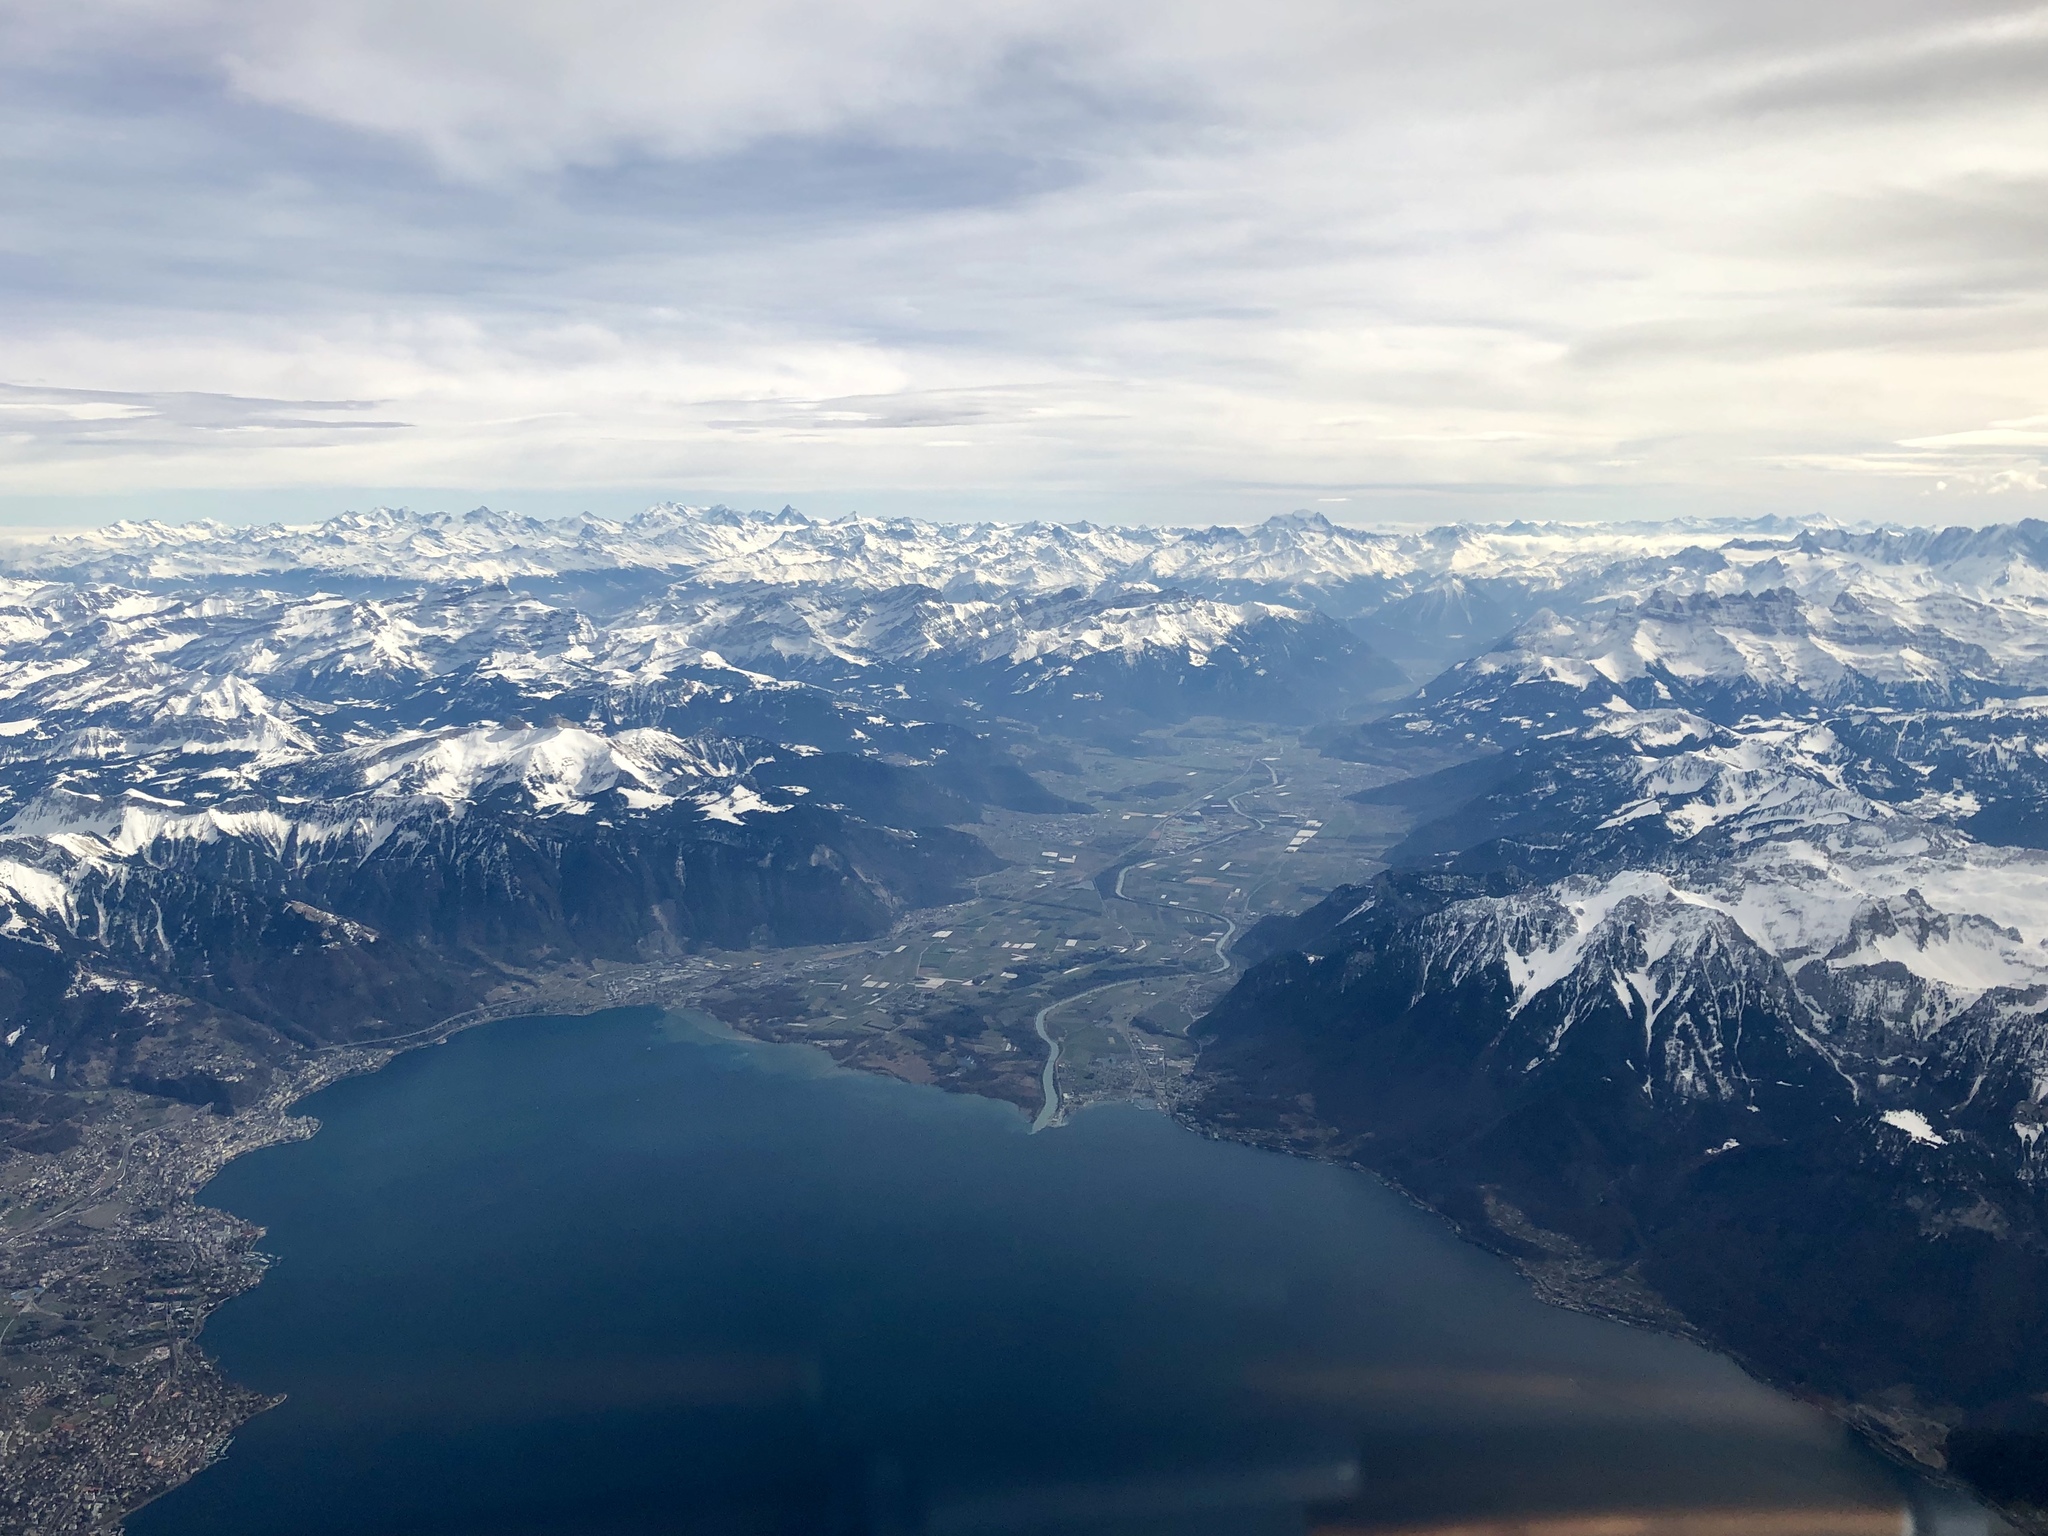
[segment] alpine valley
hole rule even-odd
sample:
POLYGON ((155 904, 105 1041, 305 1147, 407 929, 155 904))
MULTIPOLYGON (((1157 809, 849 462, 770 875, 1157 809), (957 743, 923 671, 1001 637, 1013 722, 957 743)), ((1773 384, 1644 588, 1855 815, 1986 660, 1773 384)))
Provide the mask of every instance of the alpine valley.
POLYGON ((1093 1097, 1149 1097, 1202 1130, 1369 1167, 1517 1262, 1552 1300, 1700 1337, 2033 1526, 2048 1517, 2048 524, 1866 532, 1790 521, 1357 529, 1298 514, 1246 529, 937 524, 661 507, 624 522, 379 511, 306 527, 133 524, 12 544, 0 559, 0 1226, 12 1315, 0 1337, 0 1507, 14 1526, 94 1531, 203 1467, 263 1400, 221 1377, 194 1342, 208 1309, 261 1277, 254 1230, 190 1196, 230 1156, 311 1129, 289 1106, 314 1088, 483 1017, 638 1000, 698 1008, 748 1033, 809 1040, 851 1064, 1009 1100, 1045 1125, 1093 1097))

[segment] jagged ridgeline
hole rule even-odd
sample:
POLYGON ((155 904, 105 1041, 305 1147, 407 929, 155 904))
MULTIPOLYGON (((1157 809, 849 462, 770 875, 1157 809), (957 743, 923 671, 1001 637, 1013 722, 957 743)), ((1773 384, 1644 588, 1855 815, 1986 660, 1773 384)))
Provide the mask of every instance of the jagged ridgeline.
POLYGON ((1311 911, 1267 918, 1237 945, 1246 973, 1204 1022, 1195 1116, 1215 1127, 1376 1166, 1519 1258, 1558 1298, 1701 1333, 2025 1513, 2048 1500, 2048 527, 1862 532, 1784 522, 1360 531, 1297 515, 1243 530, 927 524, 659 508, 625 522, 374 513, 307 528, 131 525, 13 548, 0 587, 0 959, 8 1145, 21 1157, 62 1150, 64 1092, 108 1082, 232 1110, 296 1051, 443 1018, 514 978, 566 963, 868 938, 998 866, 976 827, 990 812, 1080 813, 1051 771, 1071 748, 1110 747, 1200 715, 1293 732, 1383 781, 1363 795, 1404 830, 1389 855, 1311 911))

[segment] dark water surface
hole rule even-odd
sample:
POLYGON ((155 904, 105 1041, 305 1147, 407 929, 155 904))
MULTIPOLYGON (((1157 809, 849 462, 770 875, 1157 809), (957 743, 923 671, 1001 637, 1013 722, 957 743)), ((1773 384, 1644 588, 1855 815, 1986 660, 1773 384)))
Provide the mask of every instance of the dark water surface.
POLYGON ((837 1070, 814 1052, 731 1040, 643 1013, 498 1023, 316 1095, 319 1136, 240 1159, 209 1185, 205 1199, 268 1226, 269 1278, 215 1315, 204 1336, 231 1375, 289 1400, 244 1428, 224 1462, 130 1521, 135 1536, 908 1531, 1289 1531, 1317 1521, 1402 1525, 1644 1508, 1812 1510, 1814 1529, 1859 1536, 1898 1530, 1899 1481, 1836 1429, 1689 1345, 1539 1305, 1512 1271, 1361 1175, 1200 1138, 1141 1108, 1102 1108, 1036 1137, 1014 1108, 837 1070))

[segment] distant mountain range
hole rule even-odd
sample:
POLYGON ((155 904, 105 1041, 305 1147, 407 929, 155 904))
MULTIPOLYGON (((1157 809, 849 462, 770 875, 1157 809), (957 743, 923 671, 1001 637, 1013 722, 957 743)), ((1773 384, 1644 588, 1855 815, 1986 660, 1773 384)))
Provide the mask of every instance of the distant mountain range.
POLYGON ((984 808, 1062 809, 1030 768, 1046 736, 1116 745, 1144 729, 1209 714, 1303 729, 1326 751, 1384 769, 1375 797, 1413 820, 1389 867, 1239 941, 1250 970, 1203 1025, 1200 1118, 1238 1134, 1367 1163, 1517 1256, 1562 1299, 1701 1332, 1928 1462, 1945 1462, 2022 1512, 2048 1506, 2048 525, 1864 532, 1789 522, 1354 530, 1301 514, 1238 530, 936 524, 661 507, 625 521, 371 512, 305 528, 137 524, 11 546, 0 575, 0 1138, 30 1154, 62 1138, 40 1093, 112 1082, 233 1108, 286 1051, 444 1016, 524 970, 558 961, 869 936, 998 862, 972 830, 984 808))
POLYGON ((1278 515, 1255 527, 1170 528, 1076 524, 943 523, 858 516, 816 521, 788 508, 772 515, 666 504, 620 522, 587 516, 548 520, 480 509, 459 515, 380 509, 311 525, 127 522, 76 535, 17 541, 10 563, 15 570, 121 582, 260 576, 348 576, 414 583, 427 573, 452 581, 500 581, 637 570, 713 586, 770 583, 865 587, 929 586, 952 597, 984 588, 1013 593, 1123 585, 1225 586, 1233 592, 1298 584, 1332 593, 1358 583, 1366 609, 1415 593, 1443 578, 1549 588, 1645 551, 1679 551, 1738 535, 1800 534, 1807 525, 1776 520, 1572 526, 1521 523, 1390 533, 1337 526, 1317 514, 1278 515))

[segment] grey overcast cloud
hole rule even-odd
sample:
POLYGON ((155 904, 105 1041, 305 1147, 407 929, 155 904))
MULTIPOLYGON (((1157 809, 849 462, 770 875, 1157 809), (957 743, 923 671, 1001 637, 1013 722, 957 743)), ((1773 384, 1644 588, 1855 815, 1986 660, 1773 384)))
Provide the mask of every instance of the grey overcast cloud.
POLYGON ((619 511, 659 494, 920 515, 1246 519, 1300 505, 1355 519, 1765 512, 1969 521, 2025 515, 2048 489, 2048 8, 1833 0, 1191 4, 873 0, 865 4, 483 0, 94 0, 66 5, 0 4, 0 516, 17 525, 140 515, 313 516, 377 500, 619 511))

